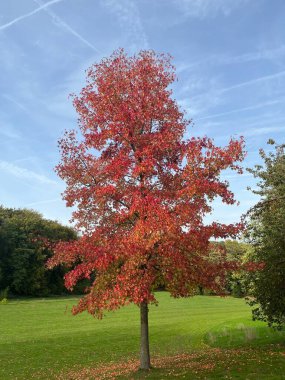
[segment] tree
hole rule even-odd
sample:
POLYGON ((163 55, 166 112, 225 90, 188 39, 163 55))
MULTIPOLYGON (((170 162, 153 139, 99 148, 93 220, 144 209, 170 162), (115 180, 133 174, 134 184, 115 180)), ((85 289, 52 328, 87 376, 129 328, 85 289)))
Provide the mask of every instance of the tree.
POLYGON ((45 267, 46 260, 52 255, 51 250, 47 248, 43 242, 43 238, 55 242, 61 240, 68 240, 76 238, 76 234, 71 228, 63 226, 56 222, 44 219, 40 214, 32 210, 22 209, 13 209, 0 207, 0 290, 8 289, 15 295, 41 296, 51 294, 60 294, 64 289, 62 278, 64 274, 64 268, 56 268, 52 271, 47 271, 45 267))
POLYGON ((175 79, 174 69, 168 56, 158 55, 151 51, 143 51, 133 57, 128 57, 122 49, 111 56, 92 66, 87 73, 87 84, 78 96, 74 96, 74 105, 79 116, 80 138, 75 131, 67 131, 59 143, 61 151, 61 161, 56 169, 58 174, 67 184, 64 196, 68 206, 78 206, 73 216, 82 235, 78 241, 58 244, 55 255, 49 262, 50 268, 60 263, 77 264, 65 277, 65 284, 71 290, 80 278, 88 278, 96 272, 96 277, 86 294, 72 310, 75 314, 85 310, 101 319, 104 310, 113 310, 132 302, 140 307, 141 323, 141 369, 150 369, 148 326, 148 303, 156 303, 154 289, 162 283, 173 297, 186 297, 194 294, 198 285, 218 291, 222 286, 227 264, 222 254, 212 257, 209 248, 209 238, 235 236, 241 225, 227 225, 216 223, 204 226, 203 217, 212 210, 209 202, 219 195, 225 204, 232 204, 236 201, 226 182, 219 180, 220 172, 227 168, 242 171, 236 163, 243 159, 243 140, 231 140, 226 148, 215 147, 211 138, 200 138, 182 139, 188 123, 172 98, 169 86, 175 79))
POLYGON ((244 297, 246 294, 246 285, 247 271, 246 269, 249 264, 248 260, 248 256, 251 249, 252 249, 250 245, 243 242, 239 242, 235 240, 226 240, 224 243, 227 254, 227 260, 234 262, 238 265, 235 270, 229 272, 227 276, 227 283, 226 288, 233 297, 244 297))
POLYGON ((254 306, 253 313, 253 318, 265 321, 271 326, 281 328, 285 321, 285 213, 285 145, 277 145, 273 140, 269 140, 268 143, 275 146, 275 151, 267 154, 261 148, 260 153, 265 165, 257 165, 252 169, 248 169, 254 176, 260 180, 257 190, 252 191, 261 197, 261 200, 253 207, 248 211, 248 238, 254 249, 249 260, 259 265, 259 270, 252 271, 250 275, 249 282, 251 286, 251 294, 253 298, 250 301, 250 305, 254 306))

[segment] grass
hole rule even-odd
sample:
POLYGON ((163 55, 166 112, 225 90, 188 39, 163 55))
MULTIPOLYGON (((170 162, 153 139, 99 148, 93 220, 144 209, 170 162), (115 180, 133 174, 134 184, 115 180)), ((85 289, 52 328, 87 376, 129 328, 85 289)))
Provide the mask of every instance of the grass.
POLYGON ((148 373, 136 372, 139 342, 139 309, 135 306, 129 306, 113 313, 108 313, 100 322, 85 313, 74 317, 70 312, 71 306, 77 302, 75 298, 58 298, 11 301, 0 306, 0 379, 51 379, 55 377, 62 379, 99 379, 104 372, 107 378, 112 378, 113 374, 121 375, 120 379, 189 379, 285 379, 284 333, 271 330, 263 322, 252 322, 250 310, 242 299, 199 296, 188 299, 174 299, 164 292, 158 293, 159 307, 150 307, 150 332, 151 352, 155 369, 148 373))

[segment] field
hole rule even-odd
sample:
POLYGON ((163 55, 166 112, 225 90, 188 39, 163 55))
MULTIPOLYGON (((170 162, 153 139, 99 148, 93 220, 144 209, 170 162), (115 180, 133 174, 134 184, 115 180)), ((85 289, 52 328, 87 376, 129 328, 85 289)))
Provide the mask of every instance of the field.
POLYGON ((115 312, 106 314, 104 320, 97 320, 86 314, 72 316, 70 312, 71 306, 76 302, 75 298, 57 298, 10 301, 6 304, 0 305, 0 324, 1 328, 0 341, 0 379, 90 379, 111 378, 116 373, 120 379, 285 379, 285 333, 272 331, 264 323, 251 321, 250 309, 242 299, 199 296, 189 299, 172 299, 166 292, 158 293, 159 307, 152 306, 150 310, 150 340, 154 369, 147 374, 136 371, 139 345, 139 309, 134 306, 129 306, 115 312))

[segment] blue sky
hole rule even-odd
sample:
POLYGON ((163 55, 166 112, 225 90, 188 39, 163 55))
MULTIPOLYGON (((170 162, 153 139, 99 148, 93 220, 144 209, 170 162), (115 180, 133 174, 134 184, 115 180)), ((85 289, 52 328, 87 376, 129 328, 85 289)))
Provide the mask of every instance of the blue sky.
MULTIPOLYGON (((213 137, 218 145, 225 145, 231 136, 244 135, 248 154, 243 166, 248 167, 260 162, 258 152, 259 147, 266 147, 266 141, 271 138, 284 143, 285 127, 285 0, 51 0, 11 0, 0 2, 0 87, 0 173, 1 177, 0 203, 8 207, 27 207, 40 211, 45 217, 67 223, 72 213, 60 198, 65 184, 58 179, 52 168, 60 161, 56 142, 64 130, 74 128, 77 118, 68 95, 73 92, 78 93, 85 82, 85 70, 93 63, 110 54, 119 47, 123 47, 130 55, 146 48, 169 53, 175 58, 173 62, 177 69, 178 81, 174 87, 174 96, 182 107, 195 122, 194 128, 188 130, 186 134, 206 135, 213 137)), ((248 185, 254 186, 254 181, 247 172, 241 177, 226 172, 232 188, 240 202, 239 206, 229 208, 216 201, 213 217, 222 222, 234 222, 239 220, 240 215, 256 202, 256 198, 246 189, 248 185)))

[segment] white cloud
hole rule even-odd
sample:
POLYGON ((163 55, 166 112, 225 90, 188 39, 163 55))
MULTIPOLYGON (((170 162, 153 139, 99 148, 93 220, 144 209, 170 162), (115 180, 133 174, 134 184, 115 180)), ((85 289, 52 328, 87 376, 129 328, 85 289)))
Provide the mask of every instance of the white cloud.
POLYGON ((203 19, 209 17, 214 17, 219 14, 226 16, 230 15, 232 12, 241 6, 246 4, 249 0, 236 0, 232 1, 228 0, 175 0, 175 5, 179 7, 183 12, 185 16, 194 18, 198 18, 203 19))
POLYGON ((224 174, 221 176, 223 180, 240 180, 241 178, 252 177, 253 177, 252 174, 245 172, 242 174, 237 173, 229 174, 224 174))
MULTIPOLYGON (((231 128, 235 135, 244 135, 248 131, 256 129, 276 128, 277 133, 280 126, 282 129, 285 125, 285 117, 276 117, 274 114, 270 116, 263 113, 254 116, 244 115, 244 117, 234 118, 229 119, 227 118, 219 121, 215 121, 207 120, 204 123, 203 121, 199 123, 199 127, 208 130, 206 131, 212 130, 221 131, 228 130, 228 128, 231 128), (238 132, 241 125, 247 127, 243 132, 238 132)), ((224 135, 220 135, 215 137, 217 139, 223 139, 229 137, 224 135)), ((254 153, 258 153, 258 151, 254 151, 254 153)))
POLYGON ((191 103, 198 108, 200 108, 196 105, 202 105, 205 110, 205 104, 211 104, 211 106, 221 103, 221 95, 227 92, 238 89, 253 85, 270 81, 285 77, 285 70, 279 72, 272 74, 263 76, 250 80, 243 82, 227 87, 222 88, 212 87, 206 92, 196 95, 191 98, 191 103))
POLYGON ((260 49, 260 50, 242 54, 234 56, 214 56, 209 59, 210 62, 224 64, 246 63, 248 62, 262 60, 274 60, 285 56, 285 45, 282 45, 277 48, 269 49, 260 49))
POLYGON ((134 44, 136 49, 147 49, 149 45, 148 41, 141 19, 138 7, 135 0, 101 0, 101 4, 105 7, 111 12, 116 14, 120 25, 127 34, 127 36, 132 43, 134 44))
POLYGON ((2 170, 18 178, 30 180, 39 182, 43 184, 58 184, 57 182, 51 179, 44 175, 36 173, 36 172, 30 170, 16 165, 10 162, 2 160, 0 160, 0 170, 2 170))
MULTIPOLYGON (((209 80, 209 83, 207 91, 194 96, 190 97, 191 94, 179 100, 179 102, 187 111, 192 116, 198 115, 206 112, 208 109, 225 103, 228 99, 223 95, 228 92, 237 90, 256 85, 265 84, 272 81, 276 81, 276 83, 280 85, 281 78, 285 77, 285 70, 272 74, 263 76, 226 87, 221 87, 217 81, 209 80)), ((285 99, 284 97, 273 100, 270 100, 254 105, 246 107, 240 107, 240 108, 195 119, 197 120, 201 120, 214 117, 219 117, 242 111, 254 110, 266 106, 273 105, 279 103, 284 103, 285 99)), ((191 91, 191 87, 186 86, 183 92, 191 91)), ((269 93, 271 99, 275 94, 269 93)))
POLYGON ((285 126, 283 125, 281 126, 270 126, 261 128, 247 129, 239 133, 242 135, 246 137, 259 136, 259 135, 268 134, 272 134, 273 132, 278 133, 285 131, 285 126))

